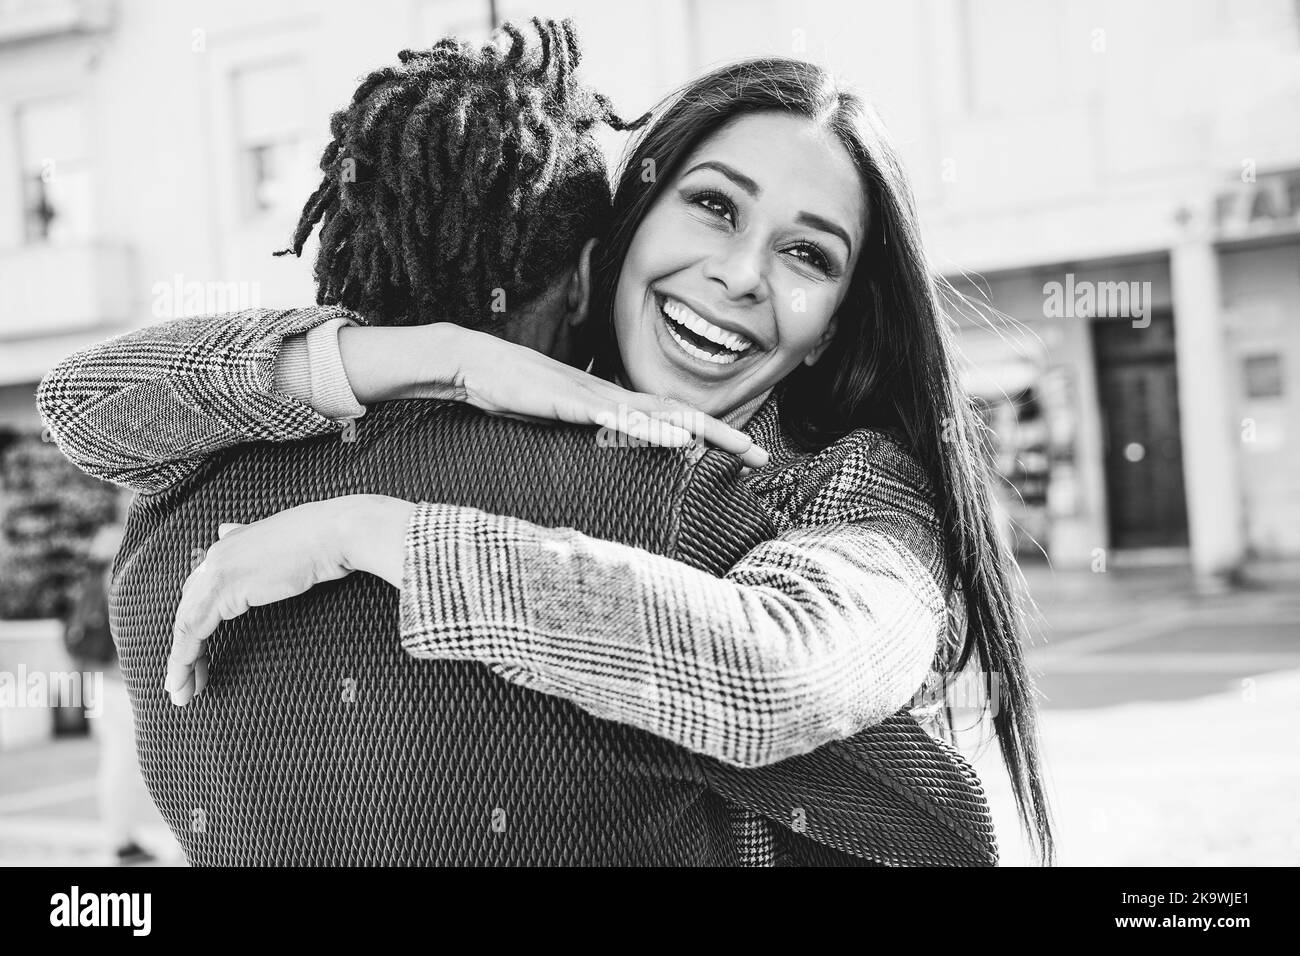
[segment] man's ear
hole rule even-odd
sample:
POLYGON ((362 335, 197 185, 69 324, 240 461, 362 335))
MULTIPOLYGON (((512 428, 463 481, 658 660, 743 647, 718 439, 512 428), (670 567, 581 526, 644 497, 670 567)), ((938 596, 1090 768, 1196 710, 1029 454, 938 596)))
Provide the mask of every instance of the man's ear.
POLYGON ((570 275, 566 299, 566 322, 571 327, 581 326, 587 319, 590 306, 592 285, 591 272, 591 258, 598 239, 592 238, 587 240, 580 251, 576 265, 570 275))
POLYGON ((816 344, 803 360, 806 365, 811 366, 815 365, 832 341, 837 330, 838 314, 832 316, 826 328, 816 344))

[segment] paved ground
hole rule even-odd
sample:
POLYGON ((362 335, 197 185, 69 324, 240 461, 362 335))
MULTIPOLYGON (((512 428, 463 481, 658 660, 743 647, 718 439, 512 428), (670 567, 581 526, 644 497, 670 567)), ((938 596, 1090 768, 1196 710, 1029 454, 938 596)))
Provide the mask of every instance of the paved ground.
MULTIPOLYGON (((1295 865, 1300 862, 1300 749, 1295 742, 1300 719, 1300 567, 1274 566, 1253 571, 1254 584, 1230 593, 1199 597, 1183 572, 1145 569, 1113 570, 1105 574, 1054 575, 1037 568, 1026 572, 1042 617, 1030 658, 1043 695, 1042 730, 1059 831, 1060 863, 1075 865, 1295 865)), ((95 748, 90 740, 74 737, 19 751, 0 752, 0 864, 104 864, 94 799, 95 748)), ((993 744, 979 745, 977 728, 962 739, 988 788, 1007 865, 1024 865, 1029 858, 1017 827, 1005 775, 993 744)), ((144 830, 144 841, 167 862, 180 862, 168 831, 157 824, 144 830)))
MULTIPOLYGON (((101 866, 113 862, 99 825, 96 794, 97 746, 88 736, 57 739, 43 746, 0 752, 0 865, 62 865, 101 866)), ((140 806, 136 840, 152 851, 161 865, 184 863, 178 847, 152 806, 140 806)))
MULTIPOLYGON (((1300 704, 1300 568, 1279 566, 1254 571, 1252 585, 1231 593, 1198 597, 1183 574, 1163 570, 1054 577, 1042 571, 1028 574, 1031 590, 1042 608, 1047 639, 1030 653, 1043 696, 1042 734, 1059 830, 1059 861, 1068 865, 1295 865, 1300 862, 1300 747, 1295 743, 1300 704)), ((1004 864, 1023 866, 1030 858, 1016 821, 1007 779, 993 745, 978 748, 967 744, 988 790, 1002 842, 1004 864)))

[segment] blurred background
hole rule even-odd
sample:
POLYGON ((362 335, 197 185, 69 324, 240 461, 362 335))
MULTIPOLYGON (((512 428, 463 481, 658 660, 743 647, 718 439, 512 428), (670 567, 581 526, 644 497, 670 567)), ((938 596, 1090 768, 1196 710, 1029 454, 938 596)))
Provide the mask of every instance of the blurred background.
MULTIPOLYGON (((1295 0, 922 0, 909 4, 854 0, 630 0, 618 4, 441 0, 165 2, 161 0, 0 0, 0 861, 113 862, 122 839, 106 838, 95 778, 98 756, 82 705, 22 696, 19 677, 75 669, 62 637, 82 581, 95 572, 95 534, 121 517, 118 493, 69 467, 43 433, 32 400, 43 373, 68 353, 111 335, 178 316, 312 302, 310 258, 279 257, 315 178, 331 112, 346 103, 360 76, 448 33, 484 41, 496 21, 533 15, 574 17, 585 46, 584 72, 625 115, 636 116, 688 78, 729 59, 766 52, 818 60, 851 81, 876 105, 906 156, 934 264, 967 299, 954 308, 969 386, 995 435, 1005 522, 1040 610, 1031 657, 1043 695, 1043 728, 1066 864, 1300 863, 1300 755, 1292 728, 1300 710, 1300 270, 1300 3, 1295 0)), ((1007 864, 1024 861, 1001 766, 975 726, 967 743, 995 803, 1007 864)), ((148 857, 175 859, 145 805, 137 833, 148 857)), ((607 132, 612 165, 625 141, 607 132)))

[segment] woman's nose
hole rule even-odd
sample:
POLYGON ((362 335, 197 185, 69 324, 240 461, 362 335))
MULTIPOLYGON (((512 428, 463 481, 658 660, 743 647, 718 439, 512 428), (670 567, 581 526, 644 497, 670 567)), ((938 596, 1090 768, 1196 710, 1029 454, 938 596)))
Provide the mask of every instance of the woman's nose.
POLYGON ((760 243, 752 239, 736 239, 726 243, 705 262, 705 277, 721 282, 730 298, 750 297, 759 302, 766 297, 766 254, 760 243))

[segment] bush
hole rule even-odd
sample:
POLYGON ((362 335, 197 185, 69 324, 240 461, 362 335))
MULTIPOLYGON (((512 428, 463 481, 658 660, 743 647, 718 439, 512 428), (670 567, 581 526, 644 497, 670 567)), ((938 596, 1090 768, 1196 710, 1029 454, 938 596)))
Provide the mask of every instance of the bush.
POLYGON ((9 434, 0 444, 0 619, 64 617, 73 587, 88 565, 88 544, 101 526, 116 519, 117 492, 114 486, 89 477, 70 464, 53 444, 42 440, 38 434, 9 434))

